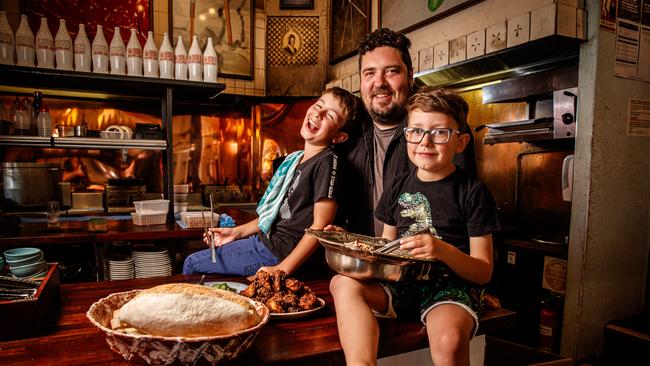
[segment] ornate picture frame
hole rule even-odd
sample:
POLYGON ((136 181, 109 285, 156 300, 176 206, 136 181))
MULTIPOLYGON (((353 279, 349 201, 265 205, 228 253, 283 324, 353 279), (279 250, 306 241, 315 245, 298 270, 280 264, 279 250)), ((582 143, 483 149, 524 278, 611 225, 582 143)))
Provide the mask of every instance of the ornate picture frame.
POLYGON ((224 77, 253 80, 254 56, 253 24, 254 20, 254 0, 169 0, 169 28, 170 40, 175 48, 178 42, 178 35, 182 36, 184 46, 188 51, 191 45, 192 35, 198 35, 199 45, 203 51, 209 37, 213 38, 213 44, 218 56, 218 77, 224 77))
POLYGON ((370 32, 371 20, 371 0, 331 0, 330 5, 330 22, 329 63, 334 64, 351 56, 356 54, 359 41, 362 37, 370 32))
POLYGON ((314 0, 280 0, 279 5, 280 9, 313 9, 314 7, 314 0))
POLYGON ((484 0, 459 0, 431 1, 413 0, 395 1, 379 0, 379 13, 380 17, 379 21, 380 27, 386 28, 404 33, 407 33, 439 20, 478 3, 484 0), (409 16, 404 16, 404 14, 409 14, 409 16))

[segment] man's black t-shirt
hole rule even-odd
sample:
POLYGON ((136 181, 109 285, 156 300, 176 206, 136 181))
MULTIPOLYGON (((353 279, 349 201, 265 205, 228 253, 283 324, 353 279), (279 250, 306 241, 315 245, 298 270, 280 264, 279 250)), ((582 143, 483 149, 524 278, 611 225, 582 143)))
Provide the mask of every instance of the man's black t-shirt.
POLYGON ((303 236, 305 229, 310 227, 313 222, 314 203, 322 199, 330 199, 335 200, 338 183, 337 172, 339 160, 330 147, 319 153, 315 156, 297 166, 288 191, 279 210, 278 214, 267 235, 260 233, 259 237, 279 260, 286 258, 296 246, 303 236))
POLYGON ((469 237, 487 235, 497 229, 497 220, 496 205, 487 187, 481 182, 471 177, 462 169, 457 168, 453 173, 441 180, 432 182, 424 182, 418 179, 415 171, 407 173, 397 178, 392 186, 385 189, 376 209, 375 216, 384 223, 398 227, 398 238, 429 227, 434 228, 444 241, 454 245, 463 251, 469 254, 469 237))

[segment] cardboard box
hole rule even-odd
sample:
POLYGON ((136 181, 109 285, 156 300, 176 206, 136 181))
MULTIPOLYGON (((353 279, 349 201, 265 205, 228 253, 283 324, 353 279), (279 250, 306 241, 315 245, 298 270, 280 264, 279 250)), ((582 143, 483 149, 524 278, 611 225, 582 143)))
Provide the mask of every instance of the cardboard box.
POLYGON ((60 279, 58 267, 58 263, 48 263, 49 269, 38 288, 34 298, 27 300, 4 300, 0 301, 0 324, 2 324, 3 330, 0 334, 0 341, 28 338, 38 336, 55 326, 60 312, 60 279))

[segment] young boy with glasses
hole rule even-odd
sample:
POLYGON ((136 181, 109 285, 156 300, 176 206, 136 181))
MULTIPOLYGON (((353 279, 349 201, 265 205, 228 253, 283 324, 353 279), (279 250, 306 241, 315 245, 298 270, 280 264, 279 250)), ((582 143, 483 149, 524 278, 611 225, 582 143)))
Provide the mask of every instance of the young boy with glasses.
POLYGON ((400 249, 410 252, 415 257, 439 262, 441 268, 426 281, 409 281, 389 283, 362 281, 341 275, 335 276, 329 285, 334 298, 340 339, 348 365, 375 364, 379 337, 379 328, 375 317, 419 317, 426 326, 434 365, 469 365, 469 342, 478 328, 478 315, 482 308, 483 286, 491 279, 493 253, 491 233, 497 228, 496 205, 486 186, 455 166, 452 162, 454 155, 462 152, 469 140, 467 119, 468 103, 461 97, 449 89, 425 87, 411 97, 407 103, 408 125, 404 130, 408 156, 417 169, 396 179, 393 186, 385 188, 374 215, 384 223, 383 237, 392 240, 401 236, 400 249), (431 233, 415 234, 426 228, 431 233))

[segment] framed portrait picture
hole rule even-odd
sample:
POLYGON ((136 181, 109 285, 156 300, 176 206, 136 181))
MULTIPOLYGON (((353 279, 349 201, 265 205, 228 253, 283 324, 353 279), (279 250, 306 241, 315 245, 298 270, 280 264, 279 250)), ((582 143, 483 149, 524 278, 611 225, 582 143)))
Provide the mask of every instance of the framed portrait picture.
POLYGON ((380 0, 380 27, 387 28, 405 33, 409 32, 471 6, 484 0, 431 0, 427 1, 417 0, 391 1, 387 0, 380 0), (409 14, 409 16, 404 16, 404 14, 409 14))
POLYGON ((200 47, 204 51, 208 38, 212 38, 213 44, 218 57, 218 70, 219 76, 253 80, 253 58, 254 52, 253 34, 254 9, 252 0, 169 0, 169 10, 170 38, 175 48, 178 42, 178 36, 182 37, 185 48, 189 50, 192 41, 193 35, 197 35, 200 47))
POLYGON ((370 14, 371 16, 370 0, 331 0, 330 39, 330 65, 354 55, 357 51, 359 40, 370 31, 370 14))
POLYGON ((80 0, 64 1, 20 0, 21 12, 27 15, 35 35, 39 27, 41 17, 47 17, 50 30, 54 36, 59 26, 59 19, 66 19, 66 27, 74 40, 78 31, 78 24, 84 24, 91 42, 96 32, 96 25, 102 25, 104 34, 110 43, 116 26, 120 26, 122 38, 126 44, 130 36, 130 28, 137 29, 138 38, 143 46, 146 41, 148 31, 153 30, 153 0, 116 0, 111 2, 109 6, 98 6, 99 1, 84 1, 80 0))
POLYGON ((313 9, 314 7, 314 0, 280 0, 280 9, 313 9))

